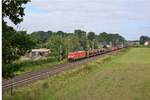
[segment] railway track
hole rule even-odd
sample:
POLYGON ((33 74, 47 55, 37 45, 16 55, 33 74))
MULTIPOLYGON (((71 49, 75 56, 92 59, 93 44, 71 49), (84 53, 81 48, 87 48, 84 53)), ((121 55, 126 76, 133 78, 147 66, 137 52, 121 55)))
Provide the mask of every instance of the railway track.
POLYGON ((18 87, 29 84, 38 80, 44 79, 56 74, 66 70, 71 69, 75 67, 79 67, 77 65, 83 64, 92 60, 96 59, 100 57, 102 57, 106 55, 110 55, 114 53, 115 52, 117 51, 112 51, 114 52, 110 52, 103 54, 99 55, 85 59, 73 62, 72 63, 66 62, 65 63, 53 66, 54 67, 47 68, 40 70, 26 73, 22 75, 14 77, 13 79, 3 80, 2 83, 2 91, 4 92, 11 89, 15 87, 15 88, 18 87))

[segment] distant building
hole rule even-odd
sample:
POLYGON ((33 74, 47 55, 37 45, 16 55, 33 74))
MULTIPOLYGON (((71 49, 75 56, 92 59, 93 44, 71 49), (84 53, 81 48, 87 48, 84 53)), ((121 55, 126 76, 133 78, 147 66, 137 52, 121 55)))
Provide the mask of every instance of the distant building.
POLYGON ((30 53, 29 52, 29 57, 38 57, 43 56, 44 57, 48 56, 49 52, 50 54, 50 49, 45 48, 41 48, 39 49, 32 49, 30 53))
POLYGON ((150 41, 147 41, 143 44, 146 46, 150 45, 150 41))

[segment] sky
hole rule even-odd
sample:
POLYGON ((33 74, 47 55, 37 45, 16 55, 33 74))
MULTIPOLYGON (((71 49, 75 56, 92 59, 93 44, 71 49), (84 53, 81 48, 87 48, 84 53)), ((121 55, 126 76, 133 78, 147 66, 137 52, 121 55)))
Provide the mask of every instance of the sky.
POLYGON ((138 40, 141 35, 145 35, 150 36, 150 0, 31 0, 31 2, 24 6, 26 7, 25 12, 24 21, 15 27, 19 30, 27 30, 28 34, 34 31, 58 31, 60 30, 66 32, 72 32, 76 29, 80 29, 85 31, 88 32, 92 31, 98 34, 102 32, 114 33, 118 33, 123 36, 128 40, 138 40))

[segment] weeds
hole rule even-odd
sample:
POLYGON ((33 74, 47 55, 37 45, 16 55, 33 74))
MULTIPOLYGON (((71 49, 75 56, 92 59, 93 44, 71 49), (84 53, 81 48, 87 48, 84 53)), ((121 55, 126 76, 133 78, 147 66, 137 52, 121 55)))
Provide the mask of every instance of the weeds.
POLYGON ((3 65, 6 67, 3 67, 2 71, 4 74, 3 73, 3 78, 7 78, 8 75, 6 74, 9 73, 7 74, 12 73, 13 72, 15 76, 23 73, 35 70, 40 69, 44 67, 49 67, 50 65, 54 65, 59 63, 63 63, 61 62, 59 62, 56 58, 52 57, 49 58, 36 60, 29 60, 25 61, 21 62, 23 61, 18 62, 20 61, 14 62, 13 64, 3 65))

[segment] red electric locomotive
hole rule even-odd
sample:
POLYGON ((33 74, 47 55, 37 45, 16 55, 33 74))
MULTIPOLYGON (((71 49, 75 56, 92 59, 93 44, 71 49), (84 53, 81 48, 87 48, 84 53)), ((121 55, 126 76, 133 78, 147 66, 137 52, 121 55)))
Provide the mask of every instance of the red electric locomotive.
POLYGON ((68 54, 68 59, 69 61, 73 61, 78 59, 85 58, 87 53, 85 52, 87 51, 75 51, 77 52, 72 52, 68 54))

